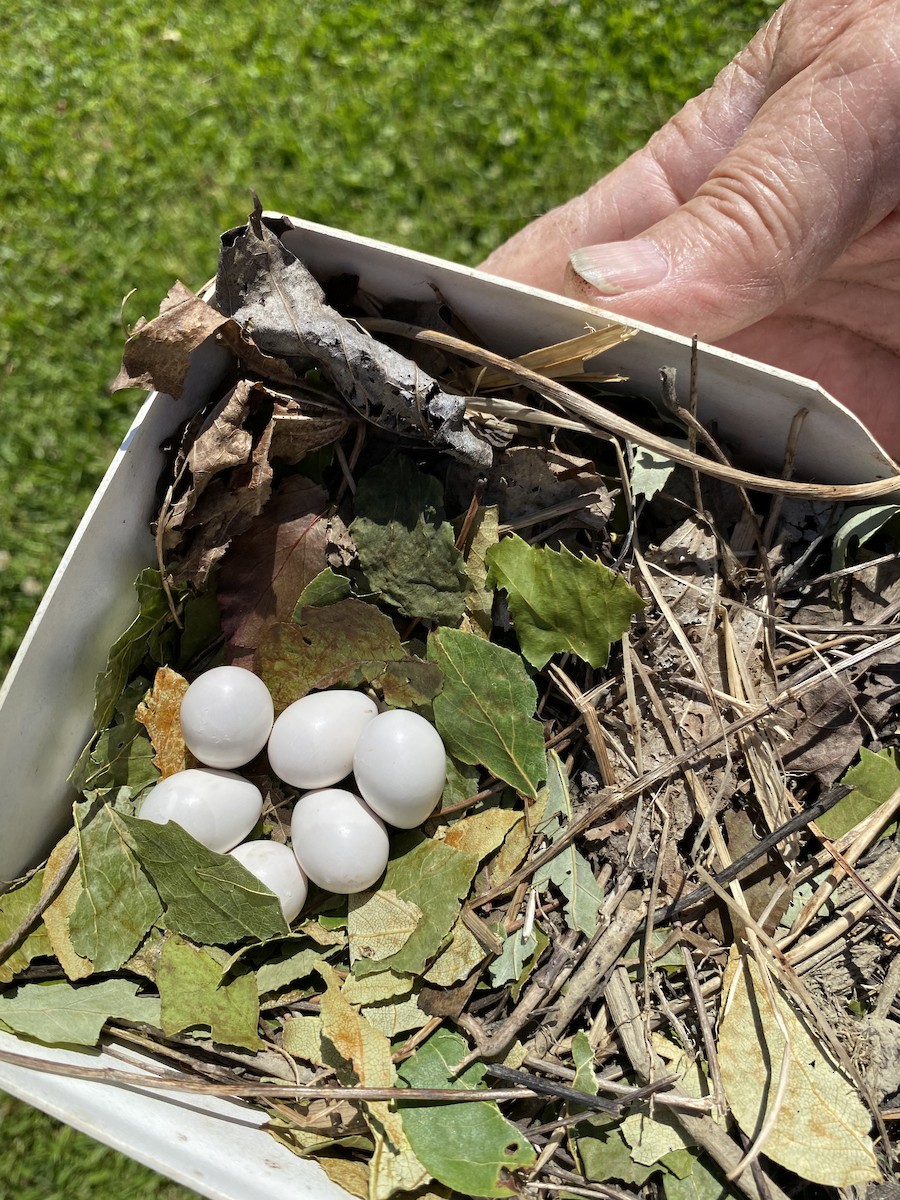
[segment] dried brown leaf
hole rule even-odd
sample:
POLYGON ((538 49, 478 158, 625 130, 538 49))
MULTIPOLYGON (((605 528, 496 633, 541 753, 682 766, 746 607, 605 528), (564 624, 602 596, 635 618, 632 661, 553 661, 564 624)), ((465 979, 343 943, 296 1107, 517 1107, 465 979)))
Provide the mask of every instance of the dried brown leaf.
POLYGON ((146 727, 154 752, 153 763, 159 770, 163 778, 197 765, 196 760, 185 745, 180 719, 181 702, 189 685, 187 680, 177 672, 168 667, 162 667, 157 670, 152 689, 139 704, 135 712, 135 719, 146 727))
POLYGON ((235 665, 252 666, 255 662, 255 651, 267 632, 282 622, 289 621, 303 588, 326 566, 328 498, 322 489, 301 476, 292 476, 283 483, 265 509, 231 545, 221 564, 218 586, 218 596, 229 661, 235 665))

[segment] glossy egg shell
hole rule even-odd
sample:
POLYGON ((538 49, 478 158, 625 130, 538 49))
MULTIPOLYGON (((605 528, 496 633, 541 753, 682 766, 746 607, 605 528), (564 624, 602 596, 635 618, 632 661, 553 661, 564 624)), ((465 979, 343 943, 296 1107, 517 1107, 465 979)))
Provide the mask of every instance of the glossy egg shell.
POLYGON ((288 924, 292 923, 299 914, 306 900, 308 888, 307 879, 291 849, 285 844, 264 840, 241 843, 229 851, 243 866, 279 898, 283 915, 288 924))
POLYGON ((353 764, 354 777, 361 794, 369 806, 390 825, 406 829, 419 825, 428 817, 439 800, 446 780, 446 752, 441 738, 432 724, 416 713, 397 709, 382 713, 367 725, 357 742, 353 764))
POLYGON ((379 711, 375 702, 361 692, 346 690, 327 690, 310 694, 294 702, 279 715, 272 729, 268 744, 268 756, 273 772, 287 783, 300 788, 318 789, 328 787, 345 778, 351 772, 354 749, 359 735, 379 711))
POLYGON ((181 703, 180 716, 183 735, 189 749, 202 764, 215 768, 230 769, 246 764, 264 748, 274 721, 274 707, 268 688, 253 672, 240 667, 220 666, 203 673, 191 683, 181 703))
POLYGON ((172 821, 178 824, 206 847, 220 853, 226 852, 245 839, 259 819, 263 805, 263 796, 256 786, 239 775, 222 770, 205 768, 181 771, 159 781, 142 801, 138 817, 161 824, 172 821))
POLYGON ((332 788, 306 793, 296 804, 292 815, 291 834, 293 852, 307 877, 325 890, 341 894, 352 894, 374 886, 384 871, 389 857, 389 838, 384 824, 359 796, 343 789, 332 788))

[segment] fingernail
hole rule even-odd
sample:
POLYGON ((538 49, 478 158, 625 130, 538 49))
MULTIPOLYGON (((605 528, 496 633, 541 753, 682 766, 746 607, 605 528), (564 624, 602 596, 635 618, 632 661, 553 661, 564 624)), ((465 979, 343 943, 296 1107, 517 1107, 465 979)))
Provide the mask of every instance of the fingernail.
POLYGON ((570 261, 575 271, 601 294, 613 296, 655 285, 662 281, 668 272, 668 262, 654 242, 645 238, 637 238, 632 240, 615 242, 580 248, 571 252, 570 261))

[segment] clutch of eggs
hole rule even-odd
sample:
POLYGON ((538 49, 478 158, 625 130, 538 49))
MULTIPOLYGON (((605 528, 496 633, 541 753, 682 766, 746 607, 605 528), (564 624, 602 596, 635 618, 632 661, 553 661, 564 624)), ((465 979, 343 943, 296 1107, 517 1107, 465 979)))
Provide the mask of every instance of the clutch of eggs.
POLYGON ((244 667, 218 666, 198 676, 186 690, 180 713, 184 742, 203 767, 179 772, 160 781, 145 798, 139 816, 162 823, 173 820, 209 849, 231 853, 278 896, 288 924, 297 917, 306 899, 307 878, 327 890, 346 895, 373 886, 386 868, 390 848, 386 824, 409 830, 427 818, 440 798, 445 783, 446 757, 441 737, 427 719, 406 710, 379 712, 376 703, 361 692, 335 689, 312 693, 291 704, 275 720, 273 701, 263 681, 244 667), (292 851, 276 842, 245 840, 259 820, 264 801, 258 788, 232 771, 254 759, 265 748, 274 774, 293 787, 309 789, 296 804, 292 819, 292 851), (337 785, 352 775, 359 793, 337 785))

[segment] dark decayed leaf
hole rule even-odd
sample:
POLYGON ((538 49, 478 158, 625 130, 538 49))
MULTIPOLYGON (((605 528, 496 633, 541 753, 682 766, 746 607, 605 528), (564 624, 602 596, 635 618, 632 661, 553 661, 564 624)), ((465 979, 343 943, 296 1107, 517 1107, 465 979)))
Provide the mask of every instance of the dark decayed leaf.
POLYGON ((161 825, 135 818, 122 817, 122 821, 140 862, 152 879, 166 907, 165 924, 169 929, 203 945, 223 945, 246 939, 262 941, 289 933, 277 897, 230 855, 214 853, 201 845, 179 826, 171 822, 161 825))
POLYGON ((519 656, 476 635, 440 627, 429 636, 428 656, 441 670, 444 686, 434 701, 435 722, 449 752, 464 763, 484 765, 492 774, 508 783, 523 795, 536 798, 540 784, 546 776, 543 729, 534 716, 537 700, 537 691, 519 656))
POLYGON ((374 605, 348 598, 323 607, 308 607, 300 610, 296 621, 279 624, 267 632, 258 650, 258 672, 270 689, 277 712, 310 691, 339 686, 357 687, 363 683, 382 688, 393 704, 402 704, 406 699, 410 706, 429 703, 442 685, 438 667, 405 652, 391 620, 374 605))
POLYGON ((123 817, 107 805, 83 828, 78 825, 79 861, 82 889, 69 920, 69 932, 72 946, 77 955, 90 961, 96 973, 117 971, 134 952, 149 930, 162 914, 160 897, 133 853, 123 817))
POLYGON ((409 455, 392 455, 360 479, 355 498, 355 518, 350 527, 367 581, 381 599, 408 616, 448 624, 457 624, 463 615, 468 584, 462 556, 456 547, 453 527, 444 519, 442 487, 435 478, 417 469, 409 455))
POLYGON ((342 317, 325 303, 322 289, 304 265, 284 245, 263 220, 258 202, 246 226, 223 236, 216 283, 216 307, 252 332, 254 343, 267 354, 283 358, 299 368, 316 363, 342 396, 356 411, 387 430, 427 441, 483 468, 491 465, 491 448, 465 422, 465 398, 449 394, 412 361, 363 332, 358 325, 342 317))
POLYGON ((280 622, 290 620, 302 591, 326 566, 326 514, 329 502, 323 489, 301 476, 292 476, 280 486, 269 503, 247 530, 232 542, 220 565, 217 591, 229 663, 253 668, 255 651, 269 629, 280 622))
POLYGON ((644 603, 633 587, 598 560, 573 554, 563 546, 560 551, 529 544, 513 534, 487 550, 486 559, 489 569, 489 581, 506 591, 513 624, 525 657, 537 668, 543 668, 553 654, 572 652, 595 667, 606 666, 611 643, 619 640, 628 628, 632 617, 644 608, 644 603))
POLYGON ((235 321, 217 311, 180 282, 176 282, 160 305, 159 315, 149 321, 142 320, 138 322, 124 349, 122 367, 112 385, 113 392, 127 387, 152 388, 177 398, 181 395, 196 351, 214 343, 224 346, 249 370, 266 378, 286 384, 296 382, 296 376, 283 361, 265 356, 235 321))
MULTIPOLYGON (((495 1102, 473 1101, 465 1104, 400 1104, 404 1130, 416 1155, 435 1179, 465 1196, 500 1197, 515 1195, 520 1188, 512 1172, 527 1168, 534 1162, 535 1152, 518 1129, 503 1117, 495 1102)), ((439 1030, 399 1068, 400 1079, 409 1087, 472 1089, 480 1084, 485 1067, 476 1064, 455 1077, 452 1070, 464 1057, 468 1049, 462 1037, 448 1030, 439 1030)))

